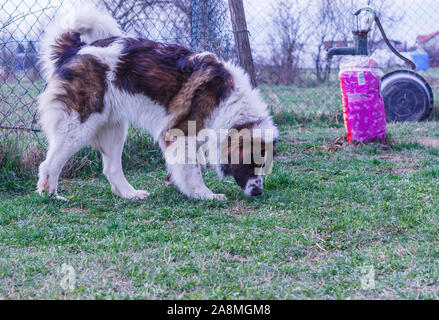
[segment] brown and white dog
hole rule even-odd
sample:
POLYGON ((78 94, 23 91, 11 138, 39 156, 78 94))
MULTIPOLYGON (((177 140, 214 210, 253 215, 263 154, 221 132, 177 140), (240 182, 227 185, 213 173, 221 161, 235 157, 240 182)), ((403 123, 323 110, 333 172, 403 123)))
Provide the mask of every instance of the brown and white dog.
POLYGON ((227 160, 212 164, 220 177, 233 176, 246 195, 253 196, 261 194, 263 187, 263 175, 256 170, 267 164, 254 161, 253 149, 250 150, 249 162, 244 163, 243 137, 239 137, 236 148, 230 145, 230 131, 245 129, 250 133, 250 146, 258 145, 265 160, 277 138, 278 132, 258 91, 252 88, 248 77, 242 69, 231 63, 221 61, 211 53, 193 53, 181 46, 164 44, 144 39, 129 37, 123 33, 115 20, 106 12, 90 4, 57 17, 45 33, 42 40, 41 59, 44 76, 49 85, 39 98, 40 121, 49 143, 47 158, 40 166, 38 188, 39 193, 57 194, 58 180, 62 169, 69 158, 85 146, 90 144, 102 153, 104 173, 111 184, 113 192, 123 198, 143 199, 148 196, 148 192, 134 189, 126 179, 122 171, 121 156, 129 124, 135 127, 144 129, 152 135, 164 153, 171 182, 175 184, 181 192, 192 198, 226 200, 224 195, 214 193, 204 184, 201 172, 202 166, 198 159, 188 159, 183 163, 169 162, 172 152, 166 152, 179 141, 188 149, 189 137, 200 134, 204 129, 213 132, 204 147, 224 151, 215 157, 227 160), (231 162, 231 152, 238 149, 238 162, 231 162), (181 131, 182 135, 169 138, 170 129, 181 131))

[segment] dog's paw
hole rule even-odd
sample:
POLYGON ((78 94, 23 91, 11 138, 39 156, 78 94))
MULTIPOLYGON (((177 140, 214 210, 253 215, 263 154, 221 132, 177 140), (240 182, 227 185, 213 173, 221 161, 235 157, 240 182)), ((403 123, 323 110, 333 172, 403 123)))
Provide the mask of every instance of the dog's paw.
POLYGON ((40 196, 44 196, 45 194, 45 193, 44 189, 40 188, 39 188, 34 192, 40 196))
POLYGON ((40 179, 38 183, 36 193, 40 196, 46 196, 44 195, 52 196, 59 200, 65 201, 69 201, 67 199, 58 195, 57 191, 57 187, 56 185, 52 186, 49 184, 49 180, 48 177, 46 178, 40 179))
POLYGON ((146 192, 148 191, 141 190, 137 190, 133 193, 135 194, 130 198, 133 199, 139 200, 143 200, 148 197, 149 197, 150 193, 146 192))
POLYGON ((53 193, 48 192, 45 190, 41 188, 39 188, 34 192, 37 194, 42 197, 44 197, 46 195, 50 197, 54 197, 55 199, 66 202, 70 201, 66 198, 61 196, 56 193, 51 192, 53 193))
POLYGON ((221 194, 215 194, 214 193, 213 198, 212 200, 221 201, 226 201, 228 200, 226 196, 227 195, 221 194))
POLYGON ((68 199, 58 195, 59 194, 56 194, 54 195, 56 199, 61 201, 68 202, 69 200, 68 199))
POLYGON ((116 186, 112 185, 112 192, 116 195, 124 199, 141 200, 145 199, 146 198, 150 195, 147 191, 141 190, 136 190, 131 187, 130 189, 121 191, 123 190, 117 188, 116 186))
POLYGON ((228 200, 226 196, 223 194, 216 194, 213 193, 199 197, 199 199, 205 200, 220 201, 226 201, 228 200))
POLYGON ((37 184, 37 188, 36 193, 40 195, 40 196, 44 196, 46 194, 52 194, 51 189, 49 185, 49 176, 43 175, 45 176, 40 177, 40 178, 37 184))
POLYGON ((201 200, 221 201, 227 201, 227 197, 223 194, 215 194, 212 192, 208 192, 204 193, 200 193, 192 194, 191 193, 190 198, 201 200))

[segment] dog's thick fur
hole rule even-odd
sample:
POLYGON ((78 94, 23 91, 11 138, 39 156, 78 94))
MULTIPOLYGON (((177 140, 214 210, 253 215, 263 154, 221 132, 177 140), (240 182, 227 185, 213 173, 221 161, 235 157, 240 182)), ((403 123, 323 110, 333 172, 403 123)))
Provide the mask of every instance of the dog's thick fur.
MULTIPOLYGON (((71 10, 68 15, 60 15, 47 30, 42 40, 41 59, 44 76, 48 83, 47 90, 39 97, 39 108, 42 127, 49 141, 47 159, 41 164, 39 173, 38 192, 57 195, 58 178, 67 160, 84 146, 90 144, 102 153, 104 173, 111 184, 114 193, 124 198, 142 199, 148 196, 147 191, 133 189, 122 172, 121 155, 129 124, 147 130, 154 138, 166 156, 166 150, 173 144, 164 139, 169 129, 180 129, 186 135, 182 138, 187 145, 189 131, 188 125, 191 121, 196 123, 196 131, 211 129, 219 135, 221 129, 225 130, 248 128, 252 133, 256 129, 271 129, 275 134, 269 138, 262 137, 262 145, 273 143, 277 136, 277 130, 258 91, 252 88, 247 75, 238 67, 231 63, 221 61, 210 53, 195 54, 180 46, 163 44, 144 39, 132 38, 125 35, 110 15, 92 5, 84 5, 79 9, 71 10)), ((193 198, 225 200, 225 196, 215 194, 203 184, 200 163, 168 164, 169 180, 188 196, 193 198)), ((255 165, 239 164, 215 165, 220 177, 232 176, 247 195, 259 195, 262 191, 263 178, 254 173, 255 165)), ((217 141, 215 147, 220 150, 225 141, 217 141)))

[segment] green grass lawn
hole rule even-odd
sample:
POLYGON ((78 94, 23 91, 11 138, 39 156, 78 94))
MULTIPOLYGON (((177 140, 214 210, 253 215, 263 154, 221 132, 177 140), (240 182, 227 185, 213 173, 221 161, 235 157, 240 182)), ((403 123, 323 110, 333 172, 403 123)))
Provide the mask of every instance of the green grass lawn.
MULTIPOLYGON (((143 201, 127 201, 115 197, 102 174, 99 154, 86 149, 68 165, 68 169, 60 183, 60 193, 71 200, 67 203, 35 195, 35 169, 45 152, 42 135, 16 132, 0 143, 0 299, 87 299, 135 298, 146 299, 176 298, 181 299, 406 299, 439 299, 439 121, 388 125, 393 146, 390 150, 377 145, 343 146, 334 153, 332 141, 344 135, 339 87, 335 84, 319 88, 304 88, 296 86, 261 86, 262 91, 282 131, 273 174, 266 179, 264 196, 257 198, 246 198, 230 178, 220 182, 212 171, 205 174, 206 183, 215 193, 225 193, 230 201, 223 203, 188 200, 173 187, 165 187, 166 172, 160 154, 149 138, 132 131, 125 149, 124 160, 128 179, 134 186, 151 192, 151 197, 143 201), (63 286, 66 275, 63 265, 71 266, 75 273, 73 290, 63 286), (365 272, 371 271, 374 286, 364 286, 365 272)), ((8 118, 11 124, 29 116, 27 99, 33 100, 39 90, 16 90, 3 86, 0 95, 20 100, 17 114, 8 118)), ((437 105, 431 119, 439 119, 437 105)), ((425 77, 437 79, 432 69, 425 77)), ((8 107, 3 99, 0 111, 8 107)))
POLYGON ((347 146, 336 152, 327 151, 326 146, 333 140, 343 135, 343 128, 335 123, 310 122, 304 128, 292 122, 281 126, 279 153, 272 175, 266 179, 264 196, 257 198, 245 198, 232 180, 218 181, 213 171, 205 174, 207 184, 214 192, 226 194, 230 201, 224 203, 189 200, 172 187, 166 187, 164 182, 166 174, 162 161, 150 162, 145 154, 146 167, 127 170, 128 179, 138 188, 144 188, 153 194, 145 201, 122 200, 112 195, 109 185, 97 168, 60 181, 60 194, 73 199, 66 203, 33 194, 35 179, 21 182, 21 187, 0 193, 0 298, 98 299, 125 298, 156 299, 168 298, 187 299, 293 299, 438 298, 439 294, 439 148, 439 122, 389 125, 389 133, 394 144, 392 149, 384 150, 377 145, 347 146), (63 263, 74 268, 76 282, 73 290, 62 288, 63 263), (375 288, 363 287, 364 270, 374 270, 375 288))

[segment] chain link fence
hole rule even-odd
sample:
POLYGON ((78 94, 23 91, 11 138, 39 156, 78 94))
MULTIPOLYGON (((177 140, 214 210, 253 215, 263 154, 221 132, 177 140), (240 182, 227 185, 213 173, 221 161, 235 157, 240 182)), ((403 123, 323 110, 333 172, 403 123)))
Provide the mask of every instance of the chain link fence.
MULTIPOLYGON (((44 155, 46 142, 38 124, 37 97, 44 89, 46 85, 41 77, 38 62, 39 39, 45 28, 60 9, 76 5, 80 5, 80 1, 70 0, 9 0, 0 4, 0 164, 3 170, 8 170, 7 174, 17 171, 16 163, 21 164, 19 169, 33 173, 44 155)), ((216 0, 95 0, 97 4, 106 9, 116 18, 125 32, 131 36, 139 36, 166 43, 178 43, 194 51, 210 51, 225 59, 232 59, 233 35, 226 1, 216 0)), ((87 149, 67 165, 65 171, 75 171, 89 164, 93 150, 87 149)), ((133 129, 130 133, 130 140, 143 145, 145 140, 152 145, 145 149, 155 149, 149 137, 133 129)), ((130 144, 125 151, 129 153, 130 144)))
MULTIPOLYGON (((326 52, 329 48, 339 46, 352 46, 353 13, 359 8, 367 5, 376 9, 392 43, 407 55, 415 51, 424 50, 430 55, 430 69, 421 73, 429 82, 436 94, 439 86, 439 2, 435 0, 400 0, 396 1, 384 0, 367 1, 345 0, 244 0, 249 34, 258 84, 271 107, 277 121, 312 121, 316 119, 338 124, 342 123, 341 101, 337 78, 337 59, 333 60, 331 74, 326 72, 326 52)), ((3 0, 0 5, 0 164, 4 150, 15 150, 25 162, 37 163, 44 153, 45 140, 39 130, 36 98, 46 85, 40 76, 37 61, 40 35, 59 9, 64 6, 75 5, 75 0, 3 0)), ((212 51, 224 59, 236 59, 227 0, 96 0, 116 18, 127 33, 169 43, 177 43, 196 51, 212 51)), ((401 62, 391 54, 377 30, 370 34, 369 49, 384 71, 402 67, 401 62)))
MULTIPOLYGON (((353 47, 352 31, 357 28, 353 14, 360 8, 369 6, 375 9, 393 46, 410 58, 413 53, 426 51, 429 55, 430 70, 418 72, 431 84, 436 98, 439 88, 439 2, 432 0, 411 1, 407 0, 370 0, 366 1, 354 0, 290 0, 262 1, 244 0, 252 50, 259 87, 264 91, 267 100, 278 114, 278 123, 288 119, 300 122, 320 119, 341 124, 343 120, 337 71, 341 57, 335 57, 330 66, 331 73, 326 72, 327 62, 326 58, 327 50, 334 47, 353 47)), ((394 69, 409 68, 392 53, 385 43, 375 25, 369 35, 368 50, 384 73, 390 72, 394 69)), ((432 116, 433 120, 438 117, 436 109, 432 116)))

